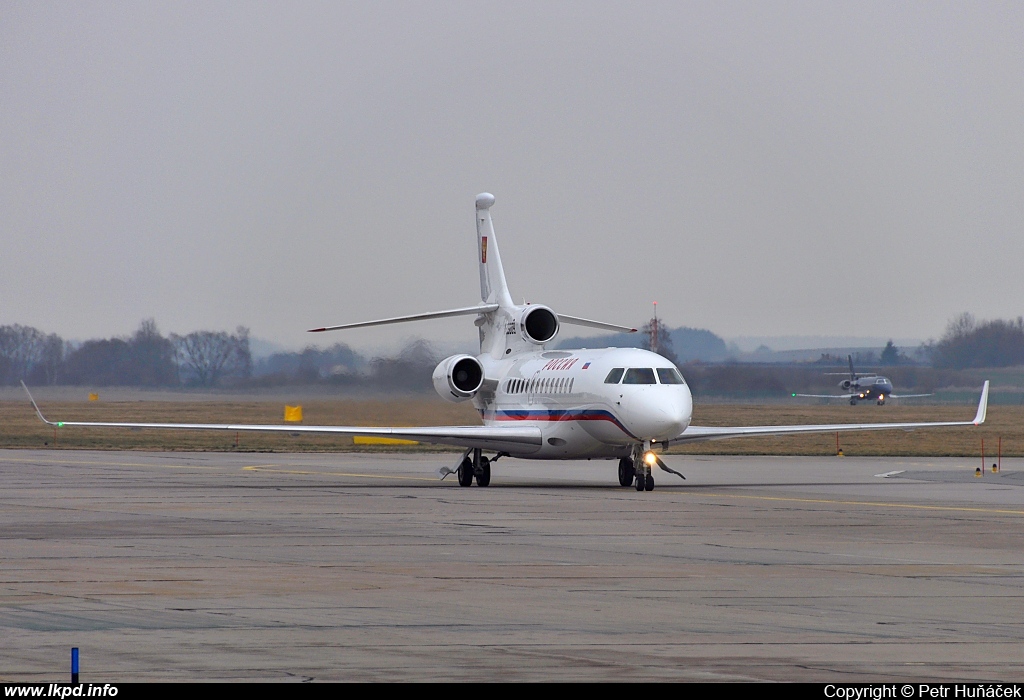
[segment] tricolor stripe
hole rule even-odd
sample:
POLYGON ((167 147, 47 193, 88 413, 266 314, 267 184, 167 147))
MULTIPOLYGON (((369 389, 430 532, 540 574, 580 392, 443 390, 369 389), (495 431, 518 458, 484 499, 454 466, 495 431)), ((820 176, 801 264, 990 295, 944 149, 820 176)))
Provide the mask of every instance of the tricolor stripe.
POLYGON ((573 421, 610 421, 631 438, 640 439, 633 435, 609 410, 597 409, 581 410, 577 409, 561 410, 544 410, 515 409, 511 410, 497 410, 494 415, 494 420, 501 422, 514 421, 537 421, 550 422, 573 421))

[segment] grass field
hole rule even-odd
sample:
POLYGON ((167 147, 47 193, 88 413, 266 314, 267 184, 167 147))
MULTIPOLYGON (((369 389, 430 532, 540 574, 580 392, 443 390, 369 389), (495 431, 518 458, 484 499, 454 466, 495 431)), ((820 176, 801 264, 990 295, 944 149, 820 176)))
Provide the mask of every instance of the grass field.
MULTIPOLYGON (((296 452, 311 451, 397 451, 450 450, 454 448, 354 446, 350 437, 186 431, 61 428, 56 431, 40 422, 26 401, 4 401, 0 403, 0 448, 125 450, 296 452)), ((982 427, 840 434, 840 445, 846 455, 899 456, 978 456, 984 438, 986 454, 994 455, 1000 436, 1004 456, 1024 456, 1024 406, 989 406, 987 423, 982 427)), ((694 410, 693 424, 709 426, 860 422, 954 421, 972 419, 975 405, 884 406, 838 406, 766 404, 698 403, 694 410)), ((44 402, 42 408, 50 420, 158 422, 282 424, 284 404, 266 400, 196 401, 156 401, 44 402)), ((470 403, 451 404, 436 398, 395 398, 303 401, 304 425, 414 426, 419 425, 475 425, 481 423, 470 403)), ((835 454, 836 433, 815 435, 728 440, 671 447, 670 453, 812 455, 835 454)))

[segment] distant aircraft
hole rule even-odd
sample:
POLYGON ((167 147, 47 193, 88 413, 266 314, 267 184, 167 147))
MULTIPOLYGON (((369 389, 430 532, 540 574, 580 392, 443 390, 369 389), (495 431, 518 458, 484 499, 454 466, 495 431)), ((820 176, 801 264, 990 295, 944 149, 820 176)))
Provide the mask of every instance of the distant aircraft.
POLYGON ((875 374, 857 374, 854 370, 852 355, 847 355, 850 369, 849 378, 839 382, 839 388, 846 390, 852 390, 852 393, 837 395, 823 395, 791 394, 796 397, 849 399, 851 405, 855 405, 862 400, 866 401, 875 400, 879 406, 884 406, 887 398, 900 399, 926 397, 934 394, 918 394, 898 395, 893 393, 893 383, 886 377, 875 374))
POLYGON ((593 459, 618 460, 619 484, 641 491, 654 489, 653 466, 683 477, 664 463, 659 453, 672 444, 743 437, 862 430, 907 429, 981 425, 985 419, 990 384, 985 381, 976 414, 972 421, 730 427, 703 427, 691 425, 692 401, 690 390, 675 365, 658 354, 635 348, 584 349, 564 351, 546 349, 563 323, 607 330, 632 332, 636 329, 556 313, 546 305, 514 303, 507 287, 490 213, 495 198, 486 192, 475 197, 481 301, 475 306, 312 329, 320 332, 464 315, 475 317, 480 343, 479 355, 457 354, 440 361, 432 375, 435 390, 448 402, 472 401, 484 422, 478 426, 392 427, 71 422, 47 420, 32 400, 38 416, 54 427, 145 428, 306 433, 399 438, 465 448, 454 468, 442 467, 440 477, 456 473, 461 486, 490 484, 492 464, 503 457, 552 460, 593 459))

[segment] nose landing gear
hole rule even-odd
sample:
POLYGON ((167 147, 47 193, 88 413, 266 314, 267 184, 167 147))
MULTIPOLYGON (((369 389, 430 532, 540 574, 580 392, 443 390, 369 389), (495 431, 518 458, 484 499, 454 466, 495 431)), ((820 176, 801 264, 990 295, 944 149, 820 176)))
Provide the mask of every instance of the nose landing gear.
MULTIPOLYGON (((621 486, 626 487, 634 484, 637 491, 654 491, 655 481, 652 473, 654 465, 658 466, 664 471, 676 475, 685 480, 685 476, 665 464, 658 455, 651 450, 651 443, 647 442, 642 446, 636 446, 631 457, 619 459, 619 482, 621 486)), ((663 445, 667 447, 667 442, 663 445)))
POLYGON ((634 485, 638 492, 654 490, 654 480, 651 474, 651 467, 642 460, 641 451, 635 451, 634 456, 620 459, 618 472, 620 485, 624 487, 634 485))

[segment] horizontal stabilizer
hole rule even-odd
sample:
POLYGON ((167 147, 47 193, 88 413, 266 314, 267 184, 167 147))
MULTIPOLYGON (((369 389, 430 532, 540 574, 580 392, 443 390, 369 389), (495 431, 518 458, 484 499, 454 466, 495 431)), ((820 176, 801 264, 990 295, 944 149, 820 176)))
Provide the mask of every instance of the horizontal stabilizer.
POLYGON ((638 332, 636 328, 627 327, 566 315, 557 313, 559 320, 567 324, 588 327, 605 330, 619 332, 631 333, 638 332))
POLYGON ((475 306, 434 312, 430 312, 363 322, 359 322, 311 329, 307 332, 320 332, 400 323, 458 316, 491 313, 499 308, 498 304, 482 304, 475 306))

